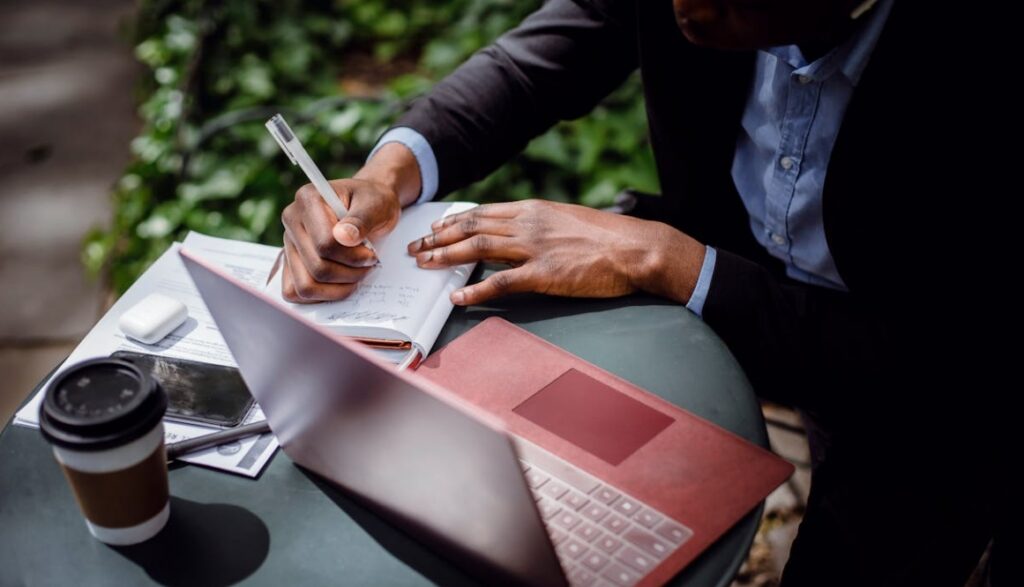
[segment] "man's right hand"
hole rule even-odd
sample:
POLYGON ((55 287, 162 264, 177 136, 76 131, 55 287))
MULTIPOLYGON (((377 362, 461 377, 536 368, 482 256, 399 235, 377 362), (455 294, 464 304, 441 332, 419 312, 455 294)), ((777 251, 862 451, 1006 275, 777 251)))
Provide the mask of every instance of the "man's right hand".
POLYGON ((281 213, 284 226, 284 263, 282 269, 282 292, 285 299, 298 303, 311 303, 345 298, 354 291, 359 280, 365 276, 377 260, 372 251, 362 245, 363 240, 378 238, 390 232, 396 226, 400 213, 401 205, 396 192, 382 183, 358 179, 343 179, 329 182, 349 212, 340 221, 323 200, 311 183, 299 188, 294 201, 281 213))
POLYGON ((339 220, 311 184, 304 185, 281 214, 285 229, 282 292, 284 298, 295 303, 311 303, 342 299, 350 295, 377 260, 372 252, 361 243, 366 239, 375 240, 387 234, 397 225, 401 208, 414 202, 420 194, 421 182, 419 166, 412 152, 401 143, 384 144, 353 178, 336 180, 329 182, 349 213, 339 220))

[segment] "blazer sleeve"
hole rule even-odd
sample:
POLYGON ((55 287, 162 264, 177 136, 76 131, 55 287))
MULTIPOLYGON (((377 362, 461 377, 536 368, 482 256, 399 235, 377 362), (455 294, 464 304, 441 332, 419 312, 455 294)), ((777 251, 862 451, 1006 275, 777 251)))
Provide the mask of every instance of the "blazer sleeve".
POLYGON ((559 121, 583 116, 637 68, 635 21, 630 2, 611 0, 550 0, 519 25, 477 53, 424 96, 414 101, 395 126, 412 128, 425 137, 437 158, 439 176, 438 197, 486 176, 525 147, 526 143, 559 121))
POLYGON ((758 395, 779 402, 815 410, 835 409, 839 403, 859 397, 866 402, 890 400, 883 397, 870 397, 874 390, 856 383, 892 375, 895 367, 896 330, 891 321, 870 304, 862 304, 848 293, 802 284, 779 276, 765 267, 728 251, 718 249, 714 271, 702 314, 703 319, 725 342, 744 369, 758 395))

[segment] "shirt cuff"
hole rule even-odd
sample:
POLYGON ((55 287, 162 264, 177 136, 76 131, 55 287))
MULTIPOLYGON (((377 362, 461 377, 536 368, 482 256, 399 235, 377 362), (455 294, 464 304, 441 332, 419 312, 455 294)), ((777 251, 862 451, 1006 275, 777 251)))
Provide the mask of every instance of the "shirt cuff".
POLYGON ((388 143, 397 142, 410 149, 417 161, 420 170, 421 186, 421 192, 416 203, 420 203, 432 200, 436 194, 438 186, 439 176, 437 161, 433 151, 426 139, 418 132, 408 127, 398 127, 390 130, 381 137, 367 158, 367 162, 374 156, 381 147, 388 143))
POLYGON ((708 293, 714 271, 717 256, 716 249, 710 246, 705 246, 706 250, 701 270, 694 290, 686 306, 691 311, 698 316, 702 316, 703 309, 708 293))

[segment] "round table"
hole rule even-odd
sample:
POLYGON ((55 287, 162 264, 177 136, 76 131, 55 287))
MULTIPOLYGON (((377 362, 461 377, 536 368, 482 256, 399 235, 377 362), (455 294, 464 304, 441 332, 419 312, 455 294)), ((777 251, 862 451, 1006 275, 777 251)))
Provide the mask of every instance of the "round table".
MULTIPOLYGON (((225 585, 240 581, 260 585, 338 584, 371 585, 473 584, 472 579, 337 489, 296 466, 280 451, 256 481, 187 465, 171 465, 172 518, 165 530, 149 542, 130 547, 111 548, 91 538, 48 446, 36 430, 8 425, 0 436, 0 584, 35 585, 96 585, 157 583, 167 585, 225 585)), ((456 308, 434 348, 438 348, 489 316, 502 316, 537 335, 759 445, 766 446, 766 432, 759 406, 747 379, 723 343, 701 321, 681 306, 643 295, 611 300, 571 300, 528 295, 509 298, 484 307, 456 308)), ((744 518, 670 583, 674 585, 727 587, 744 560, 756 530, 763 505, 744 518)))

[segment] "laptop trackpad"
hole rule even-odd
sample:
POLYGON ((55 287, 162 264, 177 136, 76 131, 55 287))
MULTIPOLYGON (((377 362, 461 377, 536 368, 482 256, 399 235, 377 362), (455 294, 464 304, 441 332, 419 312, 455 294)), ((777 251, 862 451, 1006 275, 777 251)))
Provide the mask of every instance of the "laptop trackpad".
POLYGON ((618 465, 673 422, 673 418, 645 405, 598 381, 574 369, 569 369, 555 380, 514 408, 514 412, 593 455, 613 465, 618 465))

